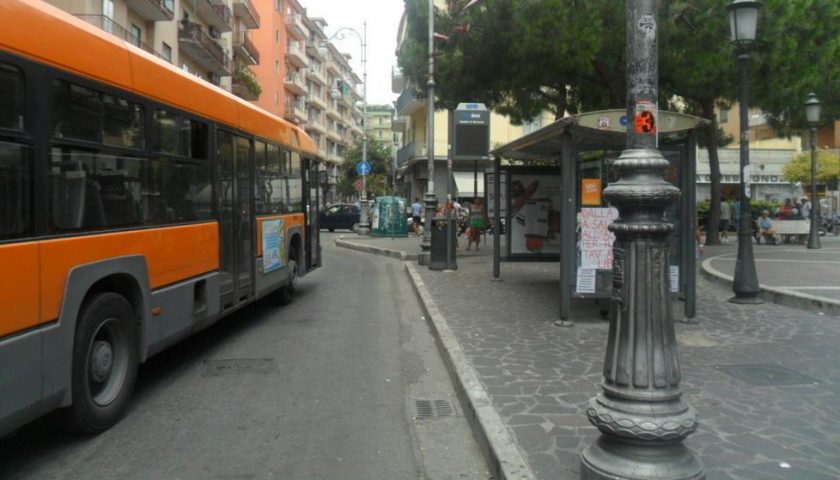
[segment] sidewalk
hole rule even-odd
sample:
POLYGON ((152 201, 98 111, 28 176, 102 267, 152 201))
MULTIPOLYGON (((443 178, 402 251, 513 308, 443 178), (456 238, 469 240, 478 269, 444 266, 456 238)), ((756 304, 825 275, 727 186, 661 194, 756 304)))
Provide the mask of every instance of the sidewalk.
MULTIPOLYGON (((502 282, 492 282, 491 247, 483 244, 479 252, 459 252, 457 271, 436 272, 410 261, 405 263, 454 378, 464 393, 462 401, 480 440, 485 441, 497 478, 578 479, 580 451, 597 438, 597 430, 590 426, 583 413, 586 402, 598 393, 608 326, 591 304, 580 303, 574 328, 558 328, 552 324, 559 316, 557 298, 559 267, 557 263, 502 263, 502 282)), ((827 313, 823 315, 770 303, 753 307, 727 303, 732 291, 698 277, 698 324, 677 324, 685 400, 698 410, 699 430, 685 441, 704 463, 709 479, 830 479, 840 477, 840 357, 835 352, 840 340, 840 317, 827 313)), ((419 253, 419 238, 366 238, 349 235, 335 243, 348 248, 387 249, 408 254, 419 253)), ((707 259, 718 255, 707 248, 707 259)))

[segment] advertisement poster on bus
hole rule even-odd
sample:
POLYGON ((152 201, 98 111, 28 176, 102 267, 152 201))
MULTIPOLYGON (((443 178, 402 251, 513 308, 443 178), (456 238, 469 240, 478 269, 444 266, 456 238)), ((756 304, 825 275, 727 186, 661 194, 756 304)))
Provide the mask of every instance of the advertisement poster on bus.
POLYGON ((285 255, 284 248, 284 237, 282 233, 284 230, 284 220, 282 219, 263 221, 262 227, 263 272, 267 273, 282 268, 285 255))
POLYGON ((560 206, 562 202, 562 178, 558 175, 517 174, 511 172, 510 187, 510 254, 560 254, 560 206))

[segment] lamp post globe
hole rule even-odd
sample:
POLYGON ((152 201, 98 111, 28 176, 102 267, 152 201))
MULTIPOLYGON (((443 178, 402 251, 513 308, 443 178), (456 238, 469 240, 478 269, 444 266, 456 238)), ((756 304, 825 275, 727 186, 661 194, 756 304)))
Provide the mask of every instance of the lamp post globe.
POLYGON ((727 8, 730 14, 730 19, 731 41, 743 47, 749 46, 756 39, 757 24, 759 11, 763 5, 761 2, 750 0, 734 0, 727 8))
POLYGON ((821 108, 821 104, 813 91, 805 103, 806 118, 810 126, 811 134, 811 193, 810 228, 807 249, 821 249, 821 244, 819 236, 820 208, 820 204, 817 194, 817 166, 816 143, 816 127, 820 120, 821 108))

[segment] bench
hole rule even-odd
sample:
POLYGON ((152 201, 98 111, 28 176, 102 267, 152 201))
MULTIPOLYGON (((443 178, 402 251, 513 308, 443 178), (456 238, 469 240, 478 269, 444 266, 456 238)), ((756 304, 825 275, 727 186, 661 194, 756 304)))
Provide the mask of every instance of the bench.
MULTIPOLYGON (((810 232, 810 220, 779 220, 773 220, 773 227, 775 231, 775 237, 781 239, 783 243, 805 243, 810 232)), ((760 244, 760 237, 756 239, 760 244)), ((758 226, 758 219, 755 224, 758 226)))

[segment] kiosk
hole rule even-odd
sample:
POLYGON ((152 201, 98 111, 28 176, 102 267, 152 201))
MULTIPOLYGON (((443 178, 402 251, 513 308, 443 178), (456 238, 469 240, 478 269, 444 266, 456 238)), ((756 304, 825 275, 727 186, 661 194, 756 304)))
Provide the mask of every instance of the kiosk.
MULTIPOLYGON (((560 261, 560 318, 564 321, 571 320, 571 298, 609 299, 612 288, 612 233, 606 228, 619 214, 601 199, 601 190, 615 180, 611 165, 626 147, 626 110, 606 110, 566 117, 490 152, 494 159, 493 170, 485 172, 486 202, 490 219, 494 225, 505 224, 503 241, 500 228, 494 228, 494 253, 493 278, 500 279, 500 262, 533 261, 560 261)), ((670 240, 669 269, 674 300, 684 302, 685 318, 693 318, 696 311, 696 194, 695 190, 696 148, 695 130, 706 120, 685 114, 659 111, 659 149, 671 165, 665 178, 683 191, 681 198, 666 211, 666 219, 676 225, 670 240)))

